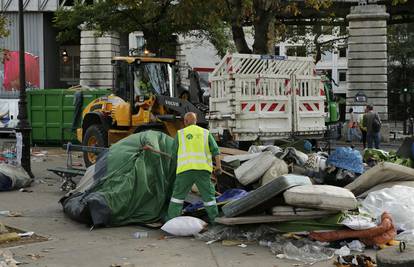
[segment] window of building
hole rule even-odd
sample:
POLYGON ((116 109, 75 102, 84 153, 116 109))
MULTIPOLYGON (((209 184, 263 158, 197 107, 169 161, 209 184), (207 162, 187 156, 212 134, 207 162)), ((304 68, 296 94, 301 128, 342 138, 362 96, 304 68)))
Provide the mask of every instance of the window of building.
POLYGON ((339 57, 341 58, 345 58, 347 55, 347 51, 346 47, 341 47, 337 50, 339 50, 339 57))
POLYGON ((339 82, 346 82, 347 78, 346 80, 346 70, 339 70, 338 72, 338 76, 339 82))
POLYGON ((304 46, 289 46, 291 47, 287 47, 287 51, 286 52, 287 56, 293 56, 302 57, 306 57, 306 47, 304 46))
POLYGON ((339 29, 339 33, 341 36, 346 35, 347 35, 347 27, 345 25, 341 25, 339 29))
POLYGON ((275 46, 275 55, 279 56, 280 54, 280 46, 275 46))
POLYGON ((321 60, 327 62, 332 61, 332 52, 330 51, 323 51, 322 53, 321 60))
POLYGON ((80 70, 80 46, 61 46, 60 49, 60 81, 65 82, 69 85, 74 85, 79 84, 80 70))

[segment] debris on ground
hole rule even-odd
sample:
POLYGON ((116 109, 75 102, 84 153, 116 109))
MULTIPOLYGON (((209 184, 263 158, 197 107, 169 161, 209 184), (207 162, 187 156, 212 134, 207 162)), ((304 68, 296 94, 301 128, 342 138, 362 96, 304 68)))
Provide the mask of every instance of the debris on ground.
POLYGON ((371 257, 362 254, 360 255, 359 255, 338 256, 335 262, 333 263, 338 267, 375 267, 377 266, 375 262, 371 257))
MULTIPOLYGON (((331 154, 321 151, 311 151, 310 141, 280 146, 251 146, 248 151, 226 148, 221 148, 222 174, 212 177, 216 184, 216 201, 221 212, 215 223, 206 229, 206 212, 197 190, 188 196, 184 204, 183 216, 165 222, 161 229, 174 236, 192 236, 208 245, 219 242, 224 246, 237 246, 244 249, 255 242, 267 248, 279 258, 296 260, 304 264, 311 264, 332 259, 337 256, 336 266, 359 266, 370 266, 375 263, 363 254, 353 257, 352 253, 363 253, 366 249, 398 244, 395 240, 414 240, 414 215, 410 209, 414 190, 414 169, 408 166, 407 161, 398 161, 402 156, 375 150, 365 150, 363 157, 359 151, 350 147, 338 147, 331 154)), ((89 168, 75 190, 70 191, 61 201, 65 213, 71 218, 80 222, 96 226, 116 226, 134 223, 152 225, 164 221, 175 177, 176 164, 171 158, 142 149, 148 145, 171 156, 173 139, 161 132, 147 131, 132 135, 111 146, 109 150, 101 155, 96 164, 89 168)), ((148 238, 148 232, 133 232, 133 238, 148 238)))
POLYGON ((13 254, 10 250, 4 249, 0 249, 0 267, 16 267, 22 263, 17 261, 13 258, 13 254))
POLYGON ((3 191, 7 191, 19 189, 24 188, 30 186, 33 181, 33 180, 21 166, 15 166, 10 164, 0 163, 0 192, 3 191))
POLYGON ((0 216, 15 217, 21 217, 23 216, 21 212, 11 211, 6 210, 4 211, 0 211, 0 216))
POLYGON ((133 237, 136 239, 148 238, 147 237, 149 236, 148 232, 141 231, 133 233, 133 237))

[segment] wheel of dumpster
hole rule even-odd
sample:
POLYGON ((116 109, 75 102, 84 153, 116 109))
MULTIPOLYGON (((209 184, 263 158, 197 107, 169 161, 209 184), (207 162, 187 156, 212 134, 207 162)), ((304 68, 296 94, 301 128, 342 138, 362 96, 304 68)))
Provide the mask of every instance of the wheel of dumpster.
MULTIPOLYGON (((102 125, 95 124, 88 127, 83 138, 82 146, 88 146, 107 147, 108 145, 107 137, 107 133, 105 129, 104 129, 102 125)), ((94 153, 88 152, 84 152, 83 154, 86 167, 88 167, 91 165, 95 164, 97 159, 97 155, 94 153)))
POLYGON ((376 256, 377 264, 378 267, 410 267, 414 266, 414 248, 412 247, 408 247, 408 245, 405 249, 401 249, 403 248, 403 246, 397 247, 399 246, 394 246, 382 250, 378 252, 376 256))

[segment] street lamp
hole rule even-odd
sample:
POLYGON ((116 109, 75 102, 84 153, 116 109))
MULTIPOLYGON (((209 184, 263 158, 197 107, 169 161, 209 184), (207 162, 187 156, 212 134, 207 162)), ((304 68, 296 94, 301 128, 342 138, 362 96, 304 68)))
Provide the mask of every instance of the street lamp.
POLYGON ((22 150, 21 165, 32 178, 34 177, 31 171, 30 150, 30 137, 31 129, 29 121, 27 119, 27 111, 26 92, 25 69, 25 60, 24 37, 24 28, 23 5, 23 0, 19 0, 18 4, 19 12, 18 10, 19 20, 19 68, 20 92, 18 105, 19 113, 17 117, 19 121, 16 128, 16 132, 20 132, 22 136, 22 144, 23 142, 22 150))

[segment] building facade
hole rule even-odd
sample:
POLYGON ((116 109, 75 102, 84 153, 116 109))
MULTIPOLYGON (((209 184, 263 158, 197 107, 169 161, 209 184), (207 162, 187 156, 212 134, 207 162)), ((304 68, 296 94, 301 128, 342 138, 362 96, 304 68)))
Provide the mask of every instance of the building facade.
MULTIPOLYGON (((26 66, 27 80, 27 86, 35 88, 59 88, 68 87, 79 83, 80 61, 80 49, 79 42, 70 44, 59 44, 56 39, 58 33, 57 29, 53 27, 53 17, 56 10, 61 7, 73 5, 73 1, 61 0, 25 0, 24 6, 25 54, 26 62, 26 66), (65 57, 62 56, 66 53, 65 57)), ((0 10, 7 20, 8 27, 10 34, 4 38, 0 38, 0 47, 2 51, 3 64, 0 64, 0 96, 3 97, 16 95, 20 85, 15 81, 18 76, 18 67, 14 65, 19 63, 13 58, 18 57, 19 44, 18 1, 14 0, 4 0, 0 2, 0 10)))

